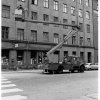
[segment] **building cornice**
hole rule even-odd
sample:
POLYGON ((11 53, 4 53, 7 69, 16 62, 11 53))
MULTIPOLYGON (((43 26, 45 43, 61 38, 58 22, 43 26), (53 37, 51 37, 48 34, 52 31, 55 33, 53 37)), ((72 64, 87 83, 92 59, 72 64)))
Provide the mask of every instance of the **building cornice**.
MULTIPOLYGON (((14 44, 18 44, 22 43, 31 45, 32 44, 39 45, 52 46, 50 47, 55 46, 58 44, 54 43, 50 43, 40 42, 36 42, 24 40, 25 41, 17 40, 2 40, 2 42, 6 42, 14 44)), ((93 48, 95 47, 89 46, 82 46, 76 45, 64 44, 63 47, 71 47, 84 48, 93 48)))

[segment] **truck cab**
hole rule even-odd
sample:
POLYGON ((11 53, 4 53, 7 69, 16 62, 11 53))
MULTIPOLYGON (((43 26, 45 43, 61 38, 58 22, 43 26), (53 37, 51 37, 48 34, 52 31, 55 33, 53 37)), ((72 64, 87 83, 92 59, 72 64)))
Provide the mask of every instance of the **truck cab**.
POLYGON ((80 58, 81 57, 75 56, 66 56, 68 57, 64 57, 62 62, 56 63, 57 62, 53 63, 55 62, 49 62, 49 59, 46 57, 44 61, 43 68, 44 72, 55 73, 62 73, 64 69, 65 70, 69 70, 71 72, 77 71, 80 72, 84 72, 85 68, 84 63, 80 58))
POLYGON ((70 71, 73 72, 76 70, 79 72, 84 72, 85 69, 84 62, 81 58, 77 56, 72 55, 70 56, 64 57, 64 59, 62 63, 62 65, 64 68, 65 69, 70 71))

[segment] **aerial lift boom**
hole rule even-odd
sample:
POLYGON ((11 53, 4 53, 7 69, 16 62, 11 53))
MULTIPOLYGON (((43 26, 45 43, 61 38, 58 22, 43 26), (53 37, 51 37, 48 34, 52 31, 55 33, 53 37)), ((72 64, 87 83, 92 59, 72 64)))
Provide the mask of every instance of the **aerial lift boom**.
POLYGON ((76 26, 75 28, 77 28, 77 30, 74 29, 74 30, 69 31, 67 35, 65 37, 62 42, 61 42, 50 50, 50 51, 47 52, 47 56, 46 57, 44 60, 43 66, 43 70, 44 72, 55 73, 62 73, 64 69, 67 70, 71 71, 69 72, 74 72, 76 70, 79 72, 84 72, 85 67, 83 62, 81 61, 80 57, 73 56, 63 57, 63 60, 62 58, 60 62, 59 59, 59 54, 53 53, 56 51, 60 48, 61 48, 64 43, 67 42, 68 39, 74 35, 77 34, 79 27, 76 26))
MULTIPOLYGON (((61 47, 62 47, 63 44, 68 41, 67 40, 73 35, 77 33, 77 31, 76 30, 72 30, 65 36, 64 40, 60 43, 51 49, 51 50, 47 52, 47 57, 48 57, 49 62, 55 62, 55 60, 57 60, 57 58, 56 55, 53 54, 54 52, 61 47), (55 57, 55 58, 54 58, 55 57)), ((57 61, 56 62, 57 62, 57 61)))

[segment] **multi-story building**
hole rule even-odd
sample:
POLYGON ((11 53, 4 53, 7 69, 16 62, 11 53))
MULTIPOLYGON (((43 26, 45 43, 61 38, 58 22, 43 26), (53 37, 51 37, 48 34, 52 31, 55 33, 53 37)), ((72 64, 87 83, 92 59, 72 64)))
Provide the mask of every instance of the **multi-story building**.
POLYGON ((94 62, 97 63, 98 61, 98 0, 93 0, 92 4, 93 8, 92 6, 93 10, 93 34, 94 40, 93 38, 94 42, 94 62))
MULTIPOLYGON (((24 65, 24 67, 38 63, 43 61, 43 58, 47 51, 49 50, 63 40, 66 35, 69 31, 73 29, 73 27, 67 26, 64 24, 71 25, 79 25, 81 29, 74 35, 64 44, 62 48, 56 51, 55 54, 57 54, 60 61, 64 56, 69 55, 77 55, 79 56, 87 62, 89 62, 93 63, 94 61, 94 50, 93 39, 93 35, 92 8, 92 0, 2 0, 2 61, 4 62, 8 62, 9 65, 13 65, 20 64, 24 65), (20 5, 24 10, 24 19, 27 21, 16 21, 15 18, 15 11, 20 5)), ((22 12, 18 12, 19 14, 22 12)))

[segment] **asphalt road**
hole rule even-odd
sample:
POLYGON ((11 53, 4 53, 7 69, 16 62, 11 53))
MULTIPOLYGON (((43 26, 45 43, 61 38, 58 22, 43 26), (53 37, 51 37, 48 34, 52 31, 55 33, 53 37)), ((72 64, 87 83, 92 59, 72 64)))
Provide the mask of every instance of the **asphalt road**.
POLYGON ((32 70, 28 71, 14 71, 2 72, 2 81, 6 83, 2 83, 2 90, 4 93, 2 93, 3 100, 11 100, 11 95, 13 98, 12 100, 93 100, 98 100, 92 98, 92 99, 87 98, 88 95, 97 94, 98 92, 98 71, 86 71, 83 73, 73 73, 65 72, 62 74, 43 74, 41 70, 32 70), (14 87, 17 91, 5 93, 6 89, 13 89, 14 87), (10 87, 6 86, 4 86, 8 84, 15 84, 11 86, 10 87), (18 97, 23 99, 17 99, 17 98, 18 97), (10 98, 10 99, 6 99, 6 98, 10 98), (5 82, 9 81, 8 82, 8 83, 5 82), (84 98, 86 99, 81 99, 84 98), (14 86, 15 85, 17 86, 14 86))

